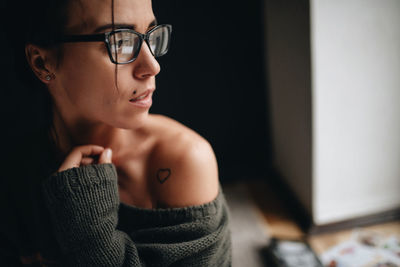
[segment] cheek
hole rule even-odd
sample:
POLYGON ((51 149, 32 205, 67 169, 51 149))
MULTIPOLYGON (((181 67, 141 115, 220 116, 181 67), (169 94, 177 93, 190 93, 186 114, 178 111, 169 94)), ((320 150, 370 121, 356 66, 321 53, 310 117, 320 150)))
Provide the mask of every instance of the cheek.
POLYGON ((66 75, 74 76, 72 78, 78 79, 82 82, 88 81, 93 82, 101 78, 105 75, 107 75, 105 78, 109 79, 108 75, 109 77, 113 72, 114 66, 110 61, 107 53, 102 51, 98 46, 91 46, 87 44, 82 45, 77 45, 71 49, 65 52, 63 62, 63 70, 66 75))
POLYGON ((111 116, 118 110, 117 105, 121 98, 120 94, 122 90, 118 90, 115 86, 115 66, 110 60, 107 54, 102 54, 98 51, 91 51, 76 48, 68 51, 64 54, 64 58, 57 74, 58 84, 59 88, 57 89, 58 99, 65 106, 72 111, 89 116, 91 119, 111 116))
POLYGON ((113 90, 109 90, 114 88, 115 80, 115 65, 111 63, 106 52, 102 53, 101 49, 90 47, 85 48, 83 45, 71 49, 64 54, 64 58, 60 69, 60 73, 62 77, 62 86, 67 90, 72 92, 76 91, 89 96, 100 96, 105 93, 115 91, 113 90))

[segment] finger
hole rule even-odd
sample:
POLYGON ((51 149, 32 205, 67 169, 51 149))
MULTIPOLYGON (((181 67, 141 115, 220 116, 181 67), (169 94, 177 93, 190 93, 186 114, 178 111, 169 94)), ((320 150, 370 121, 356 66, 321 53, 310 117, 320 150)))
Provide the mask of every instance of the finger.
POLYGON ((60 172, 71 168, 78 167, 79 167, 83 158, 92 155, 96 155, 101 153, 104 149, 103 147, 94 145, 86 145, 84 146, 79 146, 74 148, 66 158, 60 167, 58 171, 60 172))
POLYGON ((112 150, 109 148, 108 148, 104 150, 101 154, 98 162, 99 164, 106 163, 112 163, 112 150))
POLYGON ((84 157, 86 158, 82 158, 81 163, 81 165, 88 165, 93 163, 94 161, 94 159, 89 157, 84 157))
POLYGON ((88 157, 95 156, 101 154, 104 150, 104 148, 100 146, 94 145, 84 145, 86 146, 81 146, 75 147, 67 157, 64 162, 67 164, 73 165, 75 167, 78 163, 78 167, 83 158, 88 157))
POLYGON ((93 155, 97 155, 103 152, 104 151, 104 147, 96 145, 83 145, 85 146, 81 146, 75 147, 71 153, 75 153, 80 154, 82 158, 85 157, 93 155))

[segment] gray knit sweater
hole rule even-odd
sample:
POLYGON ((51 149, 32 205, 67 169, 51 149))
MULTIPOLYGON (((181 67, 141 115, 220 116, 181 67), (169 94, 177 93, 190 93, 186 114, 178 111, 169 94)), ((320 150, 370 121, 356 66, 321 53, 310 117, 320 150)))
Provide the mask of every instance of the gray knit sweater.
POLYGON ((54 234, 61 249, 63 266, 173 266, 231 266, 231 243, 228 225, 228 212, 225 200, 221 189, 216 199, 209 203, 203 205, 181 208, 157 209, 146 209, 130 206, 119 202, 116 170, 114 164, 99 164, 79 167, 54 174, 43 182, 44 198, 51 216, 54 234))

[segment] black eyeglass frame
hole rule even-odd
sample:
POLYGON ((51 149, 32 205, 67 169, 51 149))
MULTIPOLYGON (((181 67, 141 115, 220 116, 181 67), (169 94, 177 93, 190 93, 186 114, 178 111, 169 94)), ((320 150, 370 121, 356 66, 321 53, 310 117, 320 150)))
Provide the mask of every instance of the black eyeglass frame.
POLYGON ((58 39, 57 42, 61 43, 76 42, 96 42, 101 41, 105 43, 106 45, 109 57, 112 63, 117 64, 128 64, 134 61, 138 56, 140 52, 143 41, 145 41, 149 48, 153 56, 156 57, 153 52, 150 46, 149 41, 150 34, 159 29, 165 27, 168 29, 169 36, 168 41, 166 52, 160 55, 157 55, 158 58, 166 54, 169 50, 172 30, 172 25, 168 24, 162 24, 156 26, 144 34, 135 31, 131 29, 127 29, 123 28, 114 30, 99 34, 81 35, 66 35, 58 39), (138 47, 133 56, 129 61, 120 63, 121 62, 116 62, 113 58, 111 48, 110 39, 110 35, 114 33, 118 33, 121 32, 130 32, 139 36, 140 43, 139 43, 138 47))

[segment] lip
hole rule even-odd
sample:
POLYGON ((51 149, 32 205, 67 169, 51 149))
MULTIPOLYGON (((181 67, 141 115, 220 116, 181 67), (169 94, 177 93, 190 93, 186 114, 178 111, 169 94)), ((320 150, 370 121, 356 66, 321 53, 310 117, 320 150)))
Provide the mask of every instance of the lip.
POLYGON ((135 106, 145 108, 149 108, 152 104, 152 95, 154 90, 149 89, 145 91, 145 92, 138 96, 129 100, 129 103, 135 106), (138 100, 137 99, 143 96, 146 96, 142 99, 138 100))

